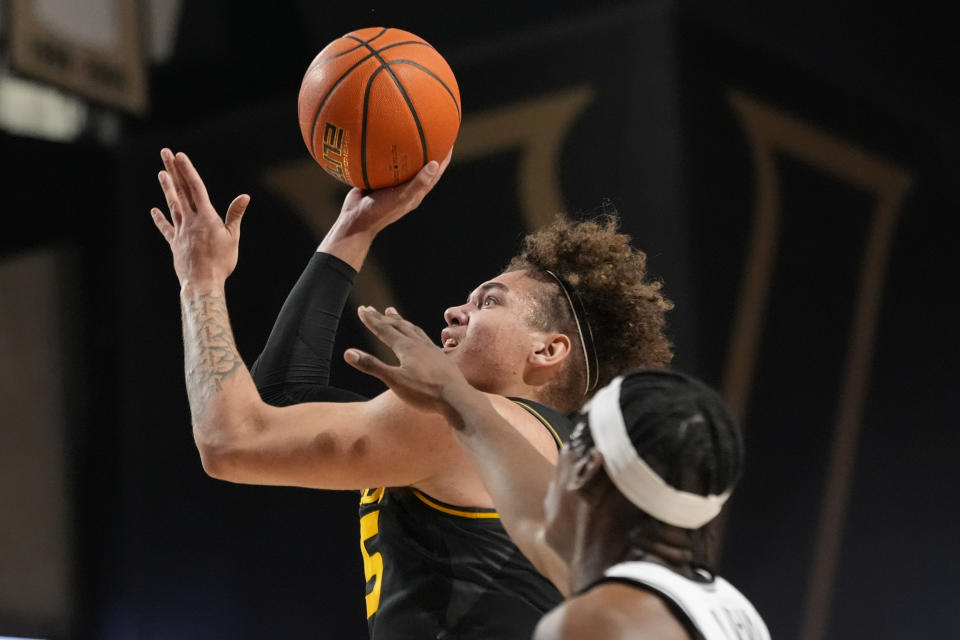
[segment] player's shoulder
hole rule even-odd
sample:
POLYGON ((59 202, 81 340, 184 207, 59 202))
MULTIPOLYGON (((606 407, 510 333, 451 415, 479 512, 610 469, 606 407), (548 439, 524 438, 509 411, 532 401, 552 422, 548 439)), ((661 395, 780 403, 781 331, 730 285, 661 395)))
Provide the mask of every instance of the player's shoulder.
POLYGON ((593 640, 600 638, 615 640, 640 637, 653 637, 666 640, 680 639, 688 640, 689 636, 663 600, 653 593, 618 583, 604 583, 578 596, 568 600, 545 616, 536 629, 533 640, 593 640))
POLYGON ((486 396, 501 415, 511 423, 535 423, 539 422, 535 411, 529 410, 534 406, 529 401, 488 393, 486 396))
POLYGON ((549 459, 555 460, 557 451, 569 437, 569 429, 557 412, 544 405, 526 399, 486 394, 499 414, 549 459))
POLYGON ((529 399, 517 397, 507 397, 501 400, 505 406, 512 405, 511 410, 524 419, 549 433, 553 440, 556 447, 560 448, 568 441, 573 428, 573 422, 569 416, 548 405, 529 399))

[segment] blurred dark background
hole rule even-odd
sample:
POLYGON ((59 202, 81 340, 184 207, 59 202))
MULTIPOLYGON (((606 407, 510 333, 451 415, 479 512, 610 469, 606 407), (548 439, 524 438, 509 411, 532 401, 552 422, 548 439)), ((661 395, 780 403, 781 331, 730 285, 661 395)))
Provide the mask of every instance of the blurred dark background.
MULTIPOLYGON (((230 485, 205 477, 193 445, 183 381, 177 284, 167 247, 149 220, 148 207, 163 203, 156 181, 161 145, 190 152, 220 208, 240 191, 252 194, 237 270, 227 288, 241 355, 253 362, 290 287, 336 214, 344 189, 312 163, 297 128, 296 99, 303 70, 325 43, 357 27, 392 26, 418 33, 447 57, 460 83, 464 118, 452 166, 421 209, 379 237, 352 303, 393 304, 436 336, 443 310, 504 265, 524 235, 559 211, 584 217, 611 203, 677 306, 670 318, 678 365, 720 387, 743 418, 749 454, 746 475, 717 531, 721 572, 753 600, 777 638, 953 638, 959 598, 948 560, 960 535, 954 462, 960 439, 949 404, 959 380, 953 218, 957 210, 960 88, 955 28, 939 3, 775 3, 680 1, 335 5, 314 2, 9 0, 0 4, 0 148, 3 202, 0 247, 0 634, 52 638, 365 638, 355 494, 230 485), (88 71, 68 78, 71 63, 88 71)), ((378 385, 340 366, 337 384, 375 394, 378 385)), ((341 332, 341 345, 371 345, 349 313, 341 332)))

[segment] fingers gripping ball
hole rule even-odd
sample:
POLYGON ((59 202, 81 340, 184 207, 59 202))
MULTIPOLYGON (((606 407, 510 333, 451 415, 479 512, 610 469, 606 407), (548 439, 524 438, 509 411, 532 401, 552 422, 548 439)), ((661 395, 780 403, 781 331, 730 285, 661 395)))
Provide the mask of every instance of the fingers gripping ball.
POLYGON ((453 73, 443 57, 429 44, 414 34, 397 29, 374 27, 351 32, 327 45, 310 64, 303 78, 298 101, 299 122, 304 141, 312 156, 326 171, 347 184, 368 190, 391 186, 410 180, 429 160, 441 161, 454 145, 461 119, 459 89, 453 73))

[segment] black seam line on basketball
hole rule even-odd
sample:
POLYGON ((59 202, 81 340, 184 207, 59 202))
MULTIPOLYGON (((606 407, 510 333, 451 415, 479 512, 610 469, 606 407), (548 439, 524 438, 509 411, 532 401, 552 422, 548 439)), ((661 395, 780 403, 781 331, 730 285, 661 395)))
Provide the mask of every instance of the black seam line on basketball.
POLYGON ((328 57, 321 60, 318 64, 325 64, 330 61, 337 59, 364 47, 364 43, 362 43, 350 49, 334 55, 328 57))
POLYGON ((413 61, 409 60, 398 59, 389 61, 389 65, 400 64, 408 64, 422 70, 433 78, 445 89, 452 99, 458 112, 458 119, 460 119, 460 106, 454 94, 444 81, 429 69, 413 61))
POLYGON ((375 40, 384 34, 389 28, 383 28, 380 33, 379 33, 368 41, 364 41, 349 34, 347 34, 342 38, 347 38, 355 40, 360 43, 358 45, 348 50, 331 56, 320 61, 318 64, 322 65, 328 62, 339 58, 355 51, 361 48, 363 48, 366 43, 375 40))
MULTIPOLYGON (((427 152, 425 136, 423 130, 422 125, 409 97, 405 89, 388 64, 379 54, 379 52, 368 45, 366 45, 381 63, 381 68, 385 69, 392 79, 395 85, 407 104, 416 125, 421 144, 422 154, 422 162, 425 166, 427 162, 427 152)), ((365 152, 365 144, 361 152, 365 152)), ((364 163, 364 171, 366 170, 364 163)))
MULTIPOLYGON (((376 49, 375 52, 379 52, 396 46, 409 44, 425 46, 431 49, 435 50, 433 46, 426 42, 421 40, 415 41, 403 41, 387 45, 379 49, 376 49)), ((358 37, 351 34, 344 35, 343 38, 347 39, 351 39, 357 42, 362 46, 367 45, 383 35, 390 28, 387 28, 369 40, 365 41, 358 37)), ((359 46, 350 50, 353 51, 360 47, 359 46)))
POLYGON ((364 46, 371 51, 371 55, 374 55, 392 48, 405 45, 411 45, 424 46, 433 49, 429 44, 421 41, 404 41, 392 43, 384 46, 379 49, 374 49, 370 47, 363 41, 353 37, 350 37, 361 44, 350 51, 354 51, 364 46))
POLYGON ((321 101, 315 112, 314 122, 311 128, 311 145, 310 147, 311 153, 319 163, 319 159, 316 157, 315 146, 315 132, 318 125, 323 108, 330 97, 336 89, 345 79, 351 72, 371 58, 374 54, 370 54, 361 59, 344 72, 334 83, 330 88, 321 101))
POLYGON ((367 153, 366 141, 367 133, 367 125, 369 102, 373 82, 377 75, 387 67, 382 65, 371 74, 366 87, 364 97, 362 114, 361 133, 361 165, 362 177, 366 190, 371 190, 371 186, 368 177, 366 157, 367 153))
MULTIPOLYGON (((334 91, 347 76, 352 71, 374 56, 375 52, 366 56, 344 72, 342 76, 340 76, 320 102, 317 112, 313 119, 313 125, 310 129, 310 152, 314 160, 317 160, 315 136, 317 131, 317 126, 320 122, 320 113, 334 91)), ((394 42, 376 51, 384 51, 407 44, 413 44, 428 47, 434 49, 429 44, 415 40, 405 40, 402 42, 394 42)), ((365 42, 354 36, 344 36, 361 43, 349 51, 355 51, 360 48, 366 46, 365 42)), ((326 58, 320 63, 323 64, 328 60, 333 60, 333 58, 326 58)), ((460 114, 460 106, 457 104, 457 113, 460 114)), ((377 34, 377 38, 382 34, 377 34)))
POLYGON ((382 36, 386 32, 391 28, 382 28, 381 31, 369 40, 365 41, 356 36, 354 36, 352 32, 344 35, 343 38, 348 38, 353 39, 364 44, 371 42, 382 36))
MULTIPOLYGON (((315 150, 315 131, 319 121, 320 114, 325 104, 334 91, 346 77, 350 73, 363 63, 375 55, 374 51, 360 60, 343 73, 331 87, 322 100, 316 111, 315 119, 311 129, 311 141, 310 150, 315 160, 317 160, 315 150)), ((399 46, 408 44, 425 45, 429 47, 426 43, 415 41, 404 41, 387 45, 377 51, 382 51, 399 46)), ((353 36, 346 36, 361 43, 355 48, 350 50, 351 52, 366 46, 365 42, 353 36)))

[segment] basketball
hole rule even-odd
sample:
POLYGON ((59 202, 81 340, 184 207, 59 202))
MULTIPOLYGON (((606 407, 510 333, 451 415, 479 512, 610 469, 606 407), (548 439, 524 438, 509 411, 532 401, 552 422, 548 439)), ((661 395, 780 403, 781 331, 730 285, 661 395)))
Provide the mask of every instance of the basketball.
POLYGON ((314 160, 326 171, 346 184, 368 190, 392 186, 409 180, 430 160, 442 161, 453 146, 461 121, 459 89, 454 74, 445 60, 430 44, 414 34, 398 29, 374 27, 351 32, 329 43, 311 62, 304 75, 298 98, 299 123, 303 139, 314 160))

